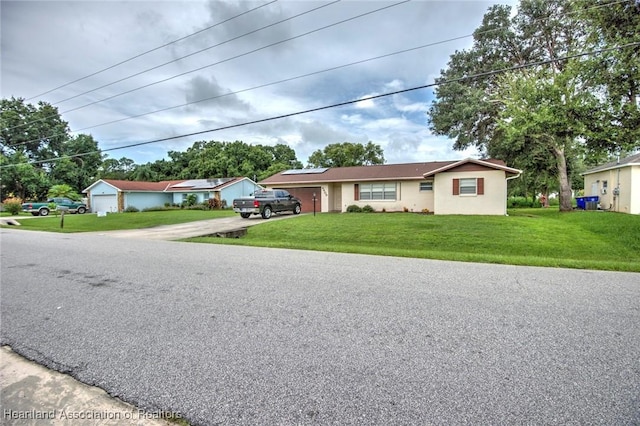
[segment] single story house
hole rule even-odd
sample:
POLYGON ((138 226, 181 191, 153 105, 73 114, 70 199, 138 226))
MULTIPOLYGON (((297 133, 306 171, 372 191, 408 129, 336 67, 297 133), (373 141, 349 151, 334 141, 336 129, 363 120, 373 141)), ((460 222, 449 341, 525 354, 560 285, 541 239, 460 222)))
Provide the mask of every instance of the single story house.
POLYGON ((251 195, 259 186, 252 180, 245 177, 228 178, 181 180, 154 182, 130 181, 106 179, 100 179, 85 189, 90 209, 94 212, 122 212, 128 207, 134 207, 140 210, 147 208, 163 206, 167 204, 180 204, 184 202, 189 194, 196 194, 198 204, 213 198, 226 201, 226 205, 230 205, 233 199, 251 195))
POLYGON ((598 196, 601 209, 633 214, 640 214, 640 153, 628 157, 601 165, 582 173, 584 180, 585 196, 598 196))
POLYGON ((436 214, 458 214, 505 215, 507 211, 507 181, 518 177, 523 171, 505 166, 504 161, 492 159, 480 160, 469 158, 465 160, 349 167, 302 169, 288 170, 272 176, 259 182, 263 186, 273 189, 285 189, 302 200, 303 212, 313 211, 314 199, 316 212, 345 212, 350 205, 371 206, 377 211, 393 211, 432 212, 436 214))

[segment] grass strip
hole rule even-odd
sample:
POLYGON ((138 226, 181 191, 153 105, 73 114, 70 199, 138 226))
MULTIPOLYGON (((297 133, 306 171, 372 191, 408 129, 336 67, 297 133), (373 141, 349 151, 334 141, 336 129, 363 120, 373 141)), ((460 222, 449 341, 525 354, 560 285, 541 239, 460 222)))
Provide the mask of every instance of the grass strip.
POLYGON ((583 212, 563 213, 550 209, 523 209, 510 211, 510 216, 440 216, 405 213, 366 213, 307 215, 293 219, 268 223, 249 228, 247 236, 240 239, 222 239, 210 237, 193 238, 186 240, 192 242, 243 245, 420 258, 520 265, 640 272, 640 216, 600 212, 583 212))

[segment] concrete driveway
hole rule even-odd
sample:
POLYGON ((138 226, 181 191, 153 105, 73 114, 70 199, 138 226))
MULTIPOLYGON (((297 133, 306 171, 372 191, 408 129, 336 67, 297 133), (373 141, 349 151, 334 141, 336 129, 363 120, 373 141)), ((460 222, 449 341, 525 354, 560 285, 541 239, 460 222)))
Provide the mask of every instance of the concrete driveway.
POLYGON ((165 225, 148 228, 128 230, 108 231, 97 232, 88 234, 108 235, 114 237, 159 240, 177 240, 188 238, 203 236, 217 236, 221 234, 276 220, 281 220, 296 217, 296 215, 290 214, 273 215, 271 219, 265 220, 258 216, 252 216, 246 220, 238 216, 204 220, 171 225, 165 225))

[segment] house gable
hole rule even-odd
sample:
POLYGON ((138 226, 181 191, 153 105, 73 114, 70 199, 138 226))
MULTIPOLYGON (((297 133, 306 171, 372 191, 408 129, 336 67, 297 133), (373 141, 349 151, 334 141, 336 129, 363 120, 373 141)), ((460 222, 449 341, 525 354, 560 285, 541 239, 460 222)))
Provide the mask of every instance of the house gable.
POLYGON ((437 214, 466 214, 489 215, 501 215, 506 213, 506 205, 507 191, 506 174, 504 170, 485 168, 465 167, 461 168, 453 168, 445 172, 438 173, 434 178, 434 209, 437 214))
POLYGON ((506 166, 503 161, 494 159, 482 160, 467 158, 444 166, 430 171, 424 174, 424 177, 434 176, 439 173, 448 172, 472 172, 486 170, 503 170, 507 175, 518 176, 523 172, 520 170, 512 168, 506 166))

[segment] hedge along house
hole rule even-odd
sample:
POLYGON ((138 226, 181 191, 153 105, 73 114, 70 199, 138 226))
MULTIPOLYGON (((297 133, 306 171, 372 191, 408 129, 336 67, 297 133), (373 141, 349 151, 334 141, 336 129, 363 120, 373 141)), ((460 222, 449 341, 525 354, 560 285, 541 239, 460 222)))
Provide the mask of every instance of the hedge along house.
POLYGON ((608 163, 594 168, 582 173, 584 180, 585 195, 595 196, 599 196, 599 204, 602 209, 633 214, 640 214, 640 153, 629 157, 608 163))
POLYGON ((190 194, 196 194, 198 204, 214 198, 225 202, 228 206, 234 198, 251 195, 259 185, 247 177, 237 177, 235 178, 201 179, 152 182, 131 181, 104 179, 99 180, 82 191, 87 194, 90 209, 94 212, 122 212, 129 207, 134 207, 139 210, 147 208, 160 207, 170 204, 182 204, 190 194))
POLYGON ((392 211, 433 212, 437 214, 462 214, 505 215, 507 206, 507 180, 520 176, 522 171, 508 167, 500 160, 490 159, 486 160, 466 159, 465 160, 333 168, 300 169, 284 171, 258 182, 271 189, 285 189, 302 200, 303 212, 313 211, 314 195, 316 212, 345 212, 349 205, 371 206, 377 211, 392 211))

